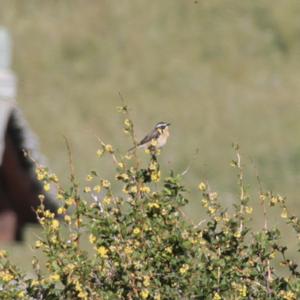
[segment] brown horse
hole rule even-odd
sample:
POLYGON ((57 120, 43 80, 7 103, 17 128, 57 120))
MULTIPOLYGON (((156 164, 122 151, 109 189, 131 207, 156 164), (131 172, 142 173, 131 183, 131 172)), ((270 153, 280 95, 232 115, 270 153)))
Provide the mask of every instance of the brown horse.
MULTIPOLYGON (((42 185, 35 179, 34 172, 34 166, 31 160, 24 156, 24 137, 23 130, 19 125, 13 112, 9 119, 5 135, 5 146, 0 169, 0 240, 12 240, 21 241, 23 236, 23 230, 26 223, 36 223, 37 221, 35 210, 39 204, 38 196, 42 191, 42 185)), ((56 206, 50 198, 46 196, 45 204, 47 208, 54 212, 56 211, 56 206)))

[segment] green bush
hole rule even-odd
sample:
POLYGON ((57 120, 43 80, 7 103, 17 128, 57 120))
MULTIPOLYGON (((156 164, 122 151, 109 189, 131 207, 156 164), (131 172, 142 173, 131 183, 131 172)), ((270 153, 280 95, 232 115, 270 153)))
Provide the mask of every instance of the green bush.
MULTIPOLYGON (((279 299, 294 300, 300 298, 300 276, 296 264, 285 255, 287 247, 280 245, 280 230, 276 228, 269 229, 266 222, 260 231, 253 231, 250 222, 252 211, 244 183, 239 148, 235 147, 237 158, 231 165, 237 169, 240 192, 231 213, 221 205, 216 192, 211 191, 207 183, 203 182, 199 183, 199 189, 202 194, 202 205, 207 213, 207 219, 193 225, 186 217, 182 209, 188 202, 185 196, 185 188, 181 182, 183 175, 170 174, 162 179, 158 159, 159 151, 151 149, 146 151, 149 156, 147 166, 143 167, 136 150, 121 156, 110 144, 106 144, 100 140, 101 146, 97 153, 97 157, 110 156, 116 168, 116 178, 110 181, 93 171, 86 178, 87 182, 82 186, 78 184, 72 169, 73 161, 70 153, 71 183, 68 189, 62 187, 56 175, 50 173, 45 167, 37 165, 37 176, 44 184, 45 190, 54 189, 61 204, 57 212, 60 218, 56 219, 54 214, 44 208, 42 195, 40 196, 41 204, 36 212, 44 231, 44 237, 36 241, 35 247, 43 252, 47 258, 46 267, 48 272, 42 272, 37 258, 32 259, 34 274, 23 274, 9 260, 5 251, 1 251, 0 276, 0 299, 7 299, 192 299, 279 299), (276 271, 275 256, 280 257, 281 263, 286 269, 284 277, 276 271), (83 243, 87 235, 91 250, 84 250, 83 243)), ((299 239, 300 225, 299 218, 288 213, 284 197, 261 191, 259 198, 264 211, 270 206, 279 206, 282 210, 281 217, 296 230, 299 239)), ((133 127, 126 107, 121 107, 119 111, 125 113, 124 131, 131 136, 136 146, 133 127)))

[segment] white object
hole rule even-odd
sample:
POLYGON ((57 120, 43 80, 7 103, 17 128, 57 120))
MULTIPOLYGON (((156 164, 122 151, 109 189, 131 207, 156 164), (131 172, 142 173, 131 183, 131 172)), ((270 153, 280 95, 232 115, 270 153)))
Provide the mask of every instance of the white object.
POLYGON ((16 78, 14 74, 11 70, 11 61, 12 45, 10 35, 7 29, 0 27, 0 99, 5 100, 15 100, 16 96, 16 78))
POLYGON ((13 73, 10 69, 11 63, 11 40, 9 32, 4 27, 0 27, 0 166, 2 162, 3 153, 5 146, 5 135, 9 119, 13 112, 16 107, 15 101, 16 95, 16 79, 13 73))
POLYGON ((16 99, 16 78, 14 74, 10 71, 8 70, 2 71, 4 70, 0 70, 0 99, 5 100, 12 100, 16 99))
POLYGON ((11 66, 11 64, 12 44, 10 35, 8 31, 5 27, 0 27, 0 69, 4 69, 9 70, 11 66))

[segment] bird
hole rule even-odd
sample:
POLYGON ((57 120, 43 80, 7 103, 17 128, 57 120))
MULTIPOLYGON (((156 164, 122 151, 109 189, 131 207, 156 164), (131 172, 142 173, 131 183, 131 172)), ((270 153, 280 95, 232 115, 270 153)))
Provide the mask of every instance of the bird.
POLYGON ((166 143, 169 136, 170 136, 169 127, 171 124, 167 122, 158 122, 150 133, 145 136, 138 144, 127 151, 131 151, 136 148, 134 147, 141 148, 150 148, 159 149, 163 147, 166 143))

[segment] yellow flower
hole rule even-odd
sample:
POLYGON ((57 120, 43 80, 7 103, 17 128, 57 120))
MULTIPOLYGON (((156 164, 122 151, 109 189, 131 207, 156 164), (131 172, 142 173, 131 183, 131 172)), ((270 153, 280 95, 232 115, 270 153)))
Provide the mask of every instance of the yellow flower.
POLYGON ((270 201, 270 204, 273 205, 274 205, 278 203, 278 198, 274 196, 273 195, 270 201))
POLYGON ((136 235, 140 234, 141 230, 139 229, 141 228, 135 227, 133 231, 134 234, 136 235))
POLYGON ((66 215, 65 214, 64 219, 67 224, 71 224, 71 217, 69 215, 66 215))
POLYGON ((143 229, 146 231, 151 231, 151 226, 150 228, 148 224, 144 224, 143 229))
POLYGON ((130 188, 130 192, 133 193, 137 193, 137 186, 133 186, 130 188))
POLYGON ((197 244, 198 240, 197 242, 197 239, 190 238, 189 241, 192 242, 190 243, 194 245, 197 244))
POLYGON ((132 159, 133 155, 127 154, 123 157, 125 157, 125 159, 130 160, 132 159))
POLYGON ((89 242, 92 244, 94 244, 96 240, 96 237, 92 234, 90 234, 89 237, 89 242))
POLYGON ((100 257, 105 258, 109 256, 107 256, 108 250, 106 247, 102 246, 100 246, 97 250, 97 251, 100 256, 100 257))
POLYGON ((7 256, 7 252, 4 250, 0 250, 0 258, 5 258, 7 256))
POLYGON ((56 282, 60 280, 60 275, 56 273, 55 274, 51 274, 49 277, 49 280, 52 281, 56 282))
POLYGON ((105 146, 105 150, 110 153, 113 153, 113 149, 112 145, 108 144, 106 145, 105 146))
POLYGON ((55 236, 51 236, 50 241, 54 244, 56 244, 58 241, 56 236, 54 235, 55 236))
POLYGON ((104 151, 99 149, 96 151, 97 158, 98 156, 100 158, 104 153, 104 151))
POLYGON ((150 285, 150 277, 146 275, 147 276, 144 276, 143 280, 143 284, 146 288, 147 287, 150 285))
POLYGON ((172 252, 172 246, 169 246, 165 248, 165 251, 171 254, 172 252))
POLYGON ((208 200, 205 198, 204 197, 201 201, 204 208, 207 208, 208 206, 208 200))
POLYGON ((115 252, 117 250, 116 246, 112 245, 109 247, 109 248, 111 252, 115 252))
POLYGON ((73 198, 69 198, 66 200, 66 204, 69 206, 71 206, 75 204, 75 199, 73 198))
POLYGON ((84 192, 87 193, 91 192, 91 187, 87 186, 84 188, 84 192))
POLYGON ((295 294, 291 291, 282 291, 284 290, 280 291, 279 295, 283 297, 283 299, 288 300, 295 300, 297 299, 295 294))
POLYGON ((246 206, 245 209, 247 214, 251 214, 253 212, 253 208, 251 207, 246 206))
POLYGON ((88 299, 88 295, 86 291, 81 291, 78 293, 78 297, 82 299, 87 300, 88 299))
POLYGON ((125 254, 129 255, 133 253, 133 249, 131 247, 127 246, 126 246, 124 250, 125 254))
POLYGON ((56 198, 59 200, 63 200, 64 198, 63 194, 64 193, 61 192, 57 193, 56 198))
POLYGON ((205 183, 203 182, 201 182, 198 187, 200 191, 205 191, 206 189, 207 188, 205 183))
POLYGON ((202 246, 206 244, 206 240, 202 238, 200 238, 199 242, 201 246, 202 244, 202 246))
POLYGON ((124 122, 125 127, 131 127, 131 121, 129 119, 125 119, 124 122))
POLYGON ((45 177, 47 174, 47 172, 42 168, 37 168, 36 171, 37 179, 40 181, 42 181, 45 177))
POLYGON ((152 171, 157 170, 158 165, 157 162, 153 161, 151 161, 151 163, 149 165, 149 170, 151 170, 152 171))
POLYGON ((122 169, 124 168, 124 163, 122 162, 118 162, 118 167, 122 169))
POLYGON ((216 292, 214 295, 213 300, 221 300, 222 299, 220 295, 216 292))
POLYGON ((246 297, 247 295, 247 287, 248 286, 244 285, 240 288, 239 293, 240 291, 240 296, 242 297, 246 297))
POLYGON ((93 178, 93 176, 89 175, 87 175, 86 180, 87 181, 91 181, 93 178))
POLYGON ((151 190, 150 189, 148 186, 142 186, 140 189, 141 192, 146 193, 150 193, 151 190))
POLYGON ((103 203, 107 205, 109 205, 111 202, 111 197, 105 196, 103 199, 103 203))
POLYGON ((208 206, 208 210, 210 214, 214 214, 216 212, 216 208, 210 206, 209 208, 208 206))
POLYGON ((57 230, 58 229, 60 224, 58 220, 54 219, 56 220, 52 220, 51 227, 53 230, 57 230))
POLYGON ((209 193, 209 196, 210 200, 214 201, 215 200, 217 199, 218 195, 218 193, 216 192, 213 192, 209 193))
POLYGON ((149 296, 149 291, 147 289, 143 289, 140 294, 142 298, 143 299, 147 299, 149 296))
POLYGON ((50 218, 48 219, 54 218, 54 213, 50 212, 50 210, 46 210, 44 213, 44 215, 46 218, 50 218))
POLYGON ((283 218, 287 218, 288 216, 287 209, 285 208, 283 208, 283 210, 281 214, 282 219, 283 218))
POLYGON ((49 183, 45 183, 44 185, 44 189, 46 192, 50 191, 50 184, 49 183))
POLYGON ((184 230, 181 235, 183 239, 187 239, 189 237, 189 233, 185 230, 184 230))
POLYGON ((230 221, 229 220, 229 216, 227 212, 226 212, 223 217, 223 221, 226 222, 230 221))
POLYGON ((181 268, 180 267, 179 271, 181 274, 185 274, 189 269, 189 265, 185 264, 183 264, 181 268))
POLYGON ((10 273, 8 272, 10 271, 3 271, 0 273, 0 277, 3 281, 8 282, 14 279, 14 276, 10 273))
POLYGON ((161 300, 161 297, 159 293, 157 293, 156 295, 155 293, 154 300, 161 300))
POLYGON ((234 237, 239 238, 241 237, 241 233, 242 232, 238 231, 234 234, 234 237))
POLYGON ((264 194, 260 194, 259 198, 262 202, 265 201, 266 197, 264 194))
POLYGON ((40 241, 36 241, 35 244, 35 248, 38 249, 42 247, 43 245, 44 244, 40 241))
POLYGON ((214 220, 218 223, 223 219, 219 216, 214 216, 214 220))
POLYGON ((31 286, 35 286, 39 284, 39 281, 34 279, 31 281, 31 286))
POLYGON ((97 186, 94 186, 93 190, 97 193, 100 193, 101 189, 100 185, 95 185, 97 186))
POLYGON ((102 180, 102 182, 101 182, 103 187, 105 188, 109 188, 111 184, 110 183, 108 180, 102 180))
POLYGON ((124 173, 121 174, 116 177, 119 179, 121 179, 125 181, 129 179, 129 178, 128 174, 124 173))
POLYGON ((149 204, 148 202, 148 207, 151 208, 158 208, 161 206, 159 204, 154 202, 150 202, 149 204))
POLYGON ((163 208, 161 211, 161 215, 165 216, 166 214, 167 216, 168 211, 167 210, 163 208))
POLYGON ((78 295, 77 296, 82 299, 87 300, 88 300, 88 295, 86 291, 84 291, 83 287, 79 282, 77 279, 75 283, 75 288, 78 293, 78 295))
POLYGON ((59 207, 57 210, 57 213, 60 214, 64 214, 66 211, 67 210, 63 207, 59 207))
POLYGON ((46 176, 42 173, 38 173, 37 175, 37 179, 40 181, 42 181, 45 177, 46 176))
POLYGON ((160 179, 161 174, 160 171, 155 172, 151 173, 151 180, 154 182, 158 182, 160 179))
POLYGON ((50 179, 52 181, 55 183, 58 183, 59 180, 57 175, 55 174, 51 174, 50 179))
POLYGON ((65 267, 68 272, 72 272, 75 268, 75 265, 71 263, 70 263, 65 266, 67 267, 65 267))

